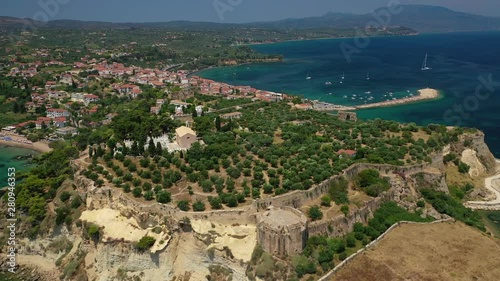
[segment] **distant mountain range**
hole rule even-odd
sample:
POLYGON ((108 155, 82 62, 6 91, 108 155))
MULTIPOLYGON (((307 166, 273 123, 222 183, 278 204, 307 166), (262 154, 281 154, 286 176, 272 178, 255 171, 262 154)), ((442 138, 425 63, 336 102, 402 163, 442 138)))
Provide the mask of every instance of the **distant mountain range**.
MULTIPOLYGON (((379 8, 372 13, 360 15, 337 13, 329 13, 320 17, 311 17, 299 19, 289 19, 272 22, 260 22, 240 24, 180 21, 145 23, 124 23, 94 22, 71 20, 58 20, 50 21, 43 26, 58 28, 68 28, 72 29, 79 28, 143 28, 147 27, 154 28, 193 29, 203 30, 204 29, 219 29, 253 27, 262 28, 289 29, 323 29, 328 28, 347 29, 351 29, 355 27, 364 27, 369 23, 375 20, 374 14, 382 14, 388 8, 379 8)), ((404 5, 399 8, 401 12, 397 14, 392 14, 388 26, 404 26, 422 33, 437 32, 472 31, 500 30, 500 18, 482 16, 453 11, 444 7, 421 5, 404 5)), ((30 19, 22 19, 10 17, 0 17, 0 26, 18 26, 22 25, 27 21, 34 21, 30 19)))

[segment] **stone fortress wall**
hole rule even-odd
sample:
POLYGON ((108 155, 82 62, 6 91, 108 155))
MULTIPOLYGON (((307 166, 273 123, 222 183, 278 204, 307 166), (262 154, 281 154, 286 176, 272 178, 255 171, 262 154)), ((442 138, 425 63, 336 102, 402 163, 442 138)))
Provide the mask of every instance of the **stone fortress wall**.
MULTIPOLYGON (((105 186, 97 189, 91 180, 87 179, 83 175, 75 174, 75 184, 80 194, 85 197, 88 209, 105 208, 110 208, 118 210, 126 217, 134 217, 141 226, 145 228, 151 225, 161 224, 165 218, 173 219, 176 223, 185 218, 222 222, 229 224, 257 224, 258 230, 257 238, 259 243, 267 252, 282 256, 294 254, 301 252, 309 236, 318 235, 326 235, 335 237, 344 235, 352 231, 353 225, 357 222, 365 223, 372 217, 374 212, 385 202, 391 200, 395 194, 394 183, 392 188, 380 196, 369 201, 362 207, 345 216, 341 216, 316 222, 307 223, 307 219, 304 214, 296 209, 302 206, 306 202, 320 197, 327 193, 331 183, 339 179, 340 175, 334 176, 304 191, 296 191, 271 198, 255 200, 252 205, 246 206, 239 209, 222 210, 202 212, 183 212, 172 204, 142 203, 114 188, 105 186), (289 224, 277 227, 263 219, 263 215, 271 208, 290 212, 298 216, 296 221, 290 220, 289 224)), ((433 166, 433 164, 423 164, 403 167, 384 164, 357 163, 347 168, 342 175, 350 181, 360 172, 366 169, 376 169, 383 175, 391 175, 396 172, 400 174, 409 175, 419 173, 433 166)))
MULTIPOLYGON (((316 199, 327 193, 332 182, 337 180, 342 176, 336 175, 314 186, 308 190, 302 191, 295 191, 285 194, 269 198, 254 200, 254 207, 259 210, 264 210, 270 206, 277 207, 283 207, 287 206, 297 208, 301 207, 305 201, 316 199)), ((360 172, 367 169, 375 169, 379 171, 381 175, 389 175, 395 172, 407 175, 418 173, 428 168, 433 167, 434 164, 422 164, 410 166, 399 166, 384 164, 357 163, 344 170, 343 176, 348 180, 351 180, 360 172)))

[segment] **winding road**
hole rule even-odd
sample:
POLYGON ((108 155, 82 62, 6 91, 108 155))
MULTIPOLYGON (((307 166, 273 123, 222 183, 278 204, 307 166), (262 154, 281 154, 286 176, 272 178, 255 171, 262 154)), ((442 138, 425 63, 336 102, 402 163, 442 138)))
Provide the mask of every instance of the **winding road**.
MULTIPOLYGON (((500 191, 494 188, 493 183, 493 181, 498 180, 500 180, 500 173, 498 173, 498 174, 491 177, 486 178, 485 181, 485 187, 493 193, 497 197, 493 200, 487 201, 469 201, 463 204, 466 206, 472 209, 497 210, 500 210, 500 191)), ((500 160, 496 158, 497 167, 500 167, 500 160)))

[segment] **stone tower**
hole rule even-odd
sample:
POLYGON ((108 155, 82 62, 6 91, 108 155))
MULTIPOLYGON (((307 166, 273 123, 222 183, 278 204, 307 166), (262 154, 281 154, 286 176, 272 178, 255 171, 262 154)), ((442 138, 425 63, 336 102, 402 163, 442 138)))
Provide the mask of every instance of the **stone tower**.
POLYGON ((301 212, 295 209, 288 207, 277 209, 272 208, 258 215, 257 216, 258 227, 257 232, 257 240, 258 242, 266 252, 279 256, 289 256, 301 253, 304 247, 308 237, 307 232, 307 217, 301 212))

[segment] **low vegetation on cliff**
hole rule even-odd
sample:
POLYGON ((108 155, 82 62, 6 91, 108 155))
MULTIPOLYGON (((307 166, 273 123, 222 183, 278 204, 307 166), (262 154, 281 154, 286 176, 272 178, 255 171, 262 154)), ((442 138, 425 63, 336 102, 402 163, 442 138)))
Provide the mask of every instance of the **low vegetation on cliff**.
POLYGON ((397 222, 402 221, 429 222, 433 220, 432 218, 422 218, 420 213, 412 213, 400 207, 393 201, 384 204, 374 213, 374 217, 370 219, 367 226, 357 223, 354 226, 354 231, 342 238, 331 238, 323 236, 316 236, 310 237, 302 254, 292 259, 294 267, 298 277, 301 278, 305 275, 321 274, 333 268, 338 262, 343 260, 363 246, 377 238, 391 226, 397 222))

